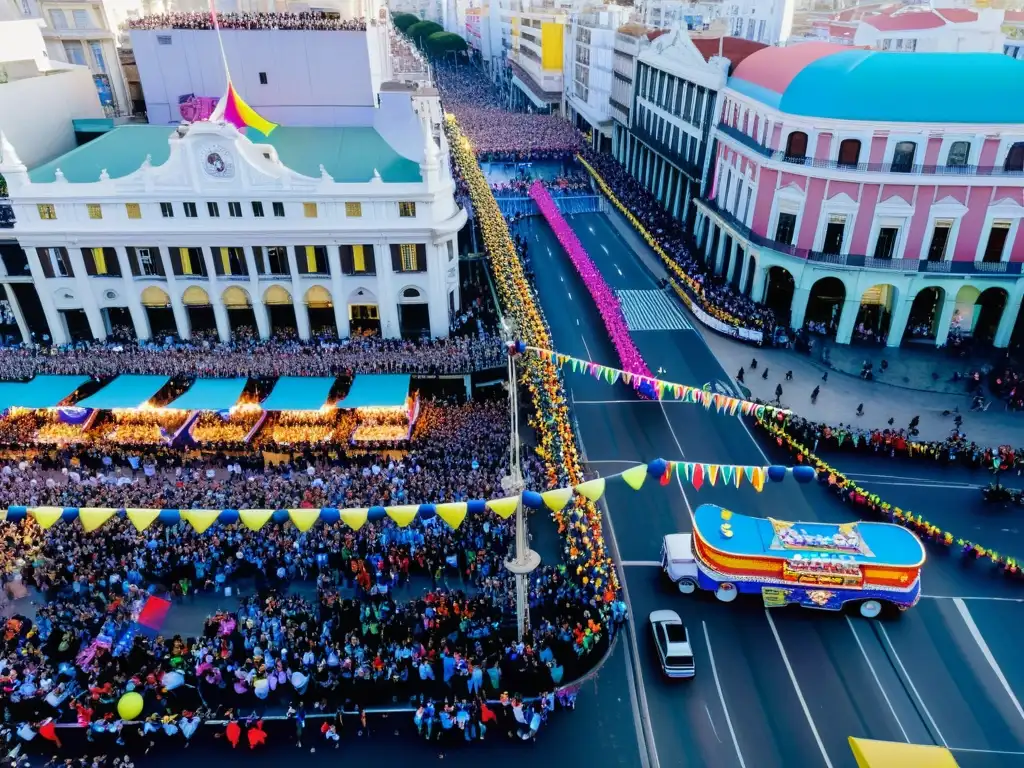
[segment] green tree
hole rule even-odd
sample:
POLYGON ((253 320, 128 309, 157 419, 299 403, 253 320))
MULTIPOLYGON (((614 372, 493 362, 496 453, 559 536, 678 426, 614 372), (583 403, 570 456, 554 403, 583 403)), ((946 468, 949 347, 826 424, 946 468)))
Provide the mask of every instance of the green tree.
POLYGON ((399 13, 392 16, 392 21, 395 27, 399 29, 400 31, 405 32, 412 26, 420 21, 418 17, 410 13, 399 13))
POLYGON ((446 55, 450 52, 463 52, 467 50, 468 46, 465 40, 460 36, 454 33, 442 31, 443 32, 436 32, 428 37, 426 41, 427 50, 433 55, 438 56, 442 56, 446 55))
POLYGON ((426 40, 433 34, 437 32, 444 32, 443 27, 432 21, 420 21, 406 29, 406 34, 422 48, 426 40))

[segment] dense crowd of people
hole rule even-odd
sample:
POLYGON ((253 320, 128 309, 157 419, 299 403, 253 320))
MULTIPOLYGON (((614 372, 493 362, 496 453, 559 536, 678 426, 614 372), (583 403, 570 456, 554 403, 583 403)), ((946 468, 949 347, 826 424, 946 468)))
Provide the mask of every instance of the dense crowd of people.
MULTIPOLYGON (((428 340, 417 342, 376 337, 314 342, 275 338, 267 340, 245 339, 224 343, 209 340, 81 343, 60 347, 29 345, 0 348, 0 377, 9 380, 27 379, 39 374, 60 374, 102 377, 124 374, 151 374, 180 377, 219 377, 342 376, 360 373, 456 374, 504 366, 505 350, 500 339, 484 331, 456 338, 428 340)), ((471 304, 463 314, 483 313, 471 304)))
POLYGON ((637 180, 610 155, 584 150, 582 156, 601 176, 621 203, 642 222, 647 230, 700 289, 693 295, 708 314, 731 325, 738 322, 744 327, 763 330, 769 337, 778 320, 771 309, 741 294, 723 280, 715 276, 699 258, 691 238, 683 229, 681 222, 673 218, 637 180))
POLYGON ((502 103, 499 93, 492 83, 473 66, 454 66, 438 63, 434 66, 434 75, 445 109, 455 114, 461 128, 483 160, 504 161, 546 160, 572 158, 582 145, 582 137, 572 124, 556 115, 508 111, 502 103))
MULTIPOLYGON (((0 570, 9 591, 33 587, 44 597, 33 616, 18 614, 8 622, 0 655, 3 718, 45 738, 48 719, 77 721, 98 738, 121 738, 117 702, 125 691, 137 691, 145 700, 141 739, 179 732, 201 712, 255 711, 259 716, 276 706, 323 714, 381 703, 418 702, 417 727, 426 738, 442 738, 451 726, 479 734, 489 711, 485 702, 508 690, 542 698, 526 706, 519 694, 500 706, 515 705, 516 737, 531 738, 552 707, 557 686, 585 668, 591 651, 606 644, 612 622, 600 622, 604 610, 621 623, 625 606, 567 577, 557 565, 541 568, 530 577, 531 630, 523 641, 515 641, 512 589, 503 564, 513 537, 512 522, 490 513, 469 516, 454 530, 436 516, 401 527, 385 516, 354 529, 342 524, 321 524, 306 532, 275 518, 255 531, 240 523, 220 525, 200 534, 184 523, 137 529, 128 518, 115 516, 98 530, 85 534, 78 523, 59 523, 43 531, 32 519, 0 523, 0 570), (153 594, 182 601, 217 592, 222 606, 189 636, 144 632, 137 622, 153 594), (246 589, 238 609, 230 609, 230 587, 246 589)), ((310 448, 272 466, 256 451, 212 456, 160 447, 142 453, 112 446, 37 448, 0 461, 0 505, 184 509, 272 509, 349 508, 462 501, 502 496, 509 440, 507 405, 503 402, 426 403, 405 450, 388 443, 366 444, 351 452, 310 448)), ((524 463, 527 487, 545 488, 544 465, 531 454, 524 463)))
MULTIPOLYGON (((221 29, 256 30, 311 30, 334 31, 366 31, 366 19, 343 19, 336 15, 317 11, 294 12, 258 12, 216 13, 217 23, 221 29)), ((126 20, 126 28, 146 30, 176 29, 191 30, 210 30, 214 28, 210 13, 206 11, 178 11, 151 15, 126 20)))

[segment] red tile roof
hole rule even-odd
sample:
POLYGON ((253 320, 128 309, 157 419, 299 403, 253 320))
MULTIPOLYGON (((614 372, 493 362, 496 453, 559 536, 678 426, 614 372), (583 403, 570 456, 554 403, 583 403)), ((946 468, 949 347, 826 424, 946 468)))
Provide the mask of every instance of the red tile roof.
POLYGON ((731 73, 743 61, 752 54, 767 47, 764 43, 733 37, 723 38, 690 38, 698 50, 706 60, 719 54, 720 42, 723 56, 731 61, 731 73))

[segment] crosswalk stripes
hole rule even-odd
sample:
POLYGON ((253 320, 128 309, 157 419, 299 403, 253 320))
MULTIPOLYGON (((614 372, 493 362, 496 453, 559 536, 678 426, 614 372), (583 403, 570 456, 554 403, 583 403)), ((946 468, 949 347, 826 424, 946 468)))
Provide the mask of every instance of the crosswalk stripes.
POLYGON ((630 331, 656 331, 691 330, 692 326, 671 297, 659 290, 649 289, 645 290, 621 290, 617 292, 630 331))

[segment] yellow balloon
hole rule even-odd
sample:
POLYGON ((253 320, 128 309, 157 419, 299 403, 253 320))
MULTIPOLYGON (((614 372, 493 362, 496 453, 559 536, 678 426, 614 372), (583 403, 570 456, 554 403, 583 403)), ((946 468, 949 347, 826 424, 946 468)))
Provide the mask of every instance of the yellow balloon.
POLYGON ((131 691, 122 695, 118 702, 117 707, 118 713, 123 720, 134 720, 142 713, 144 705, 143 697, 137 692, 131 691))

